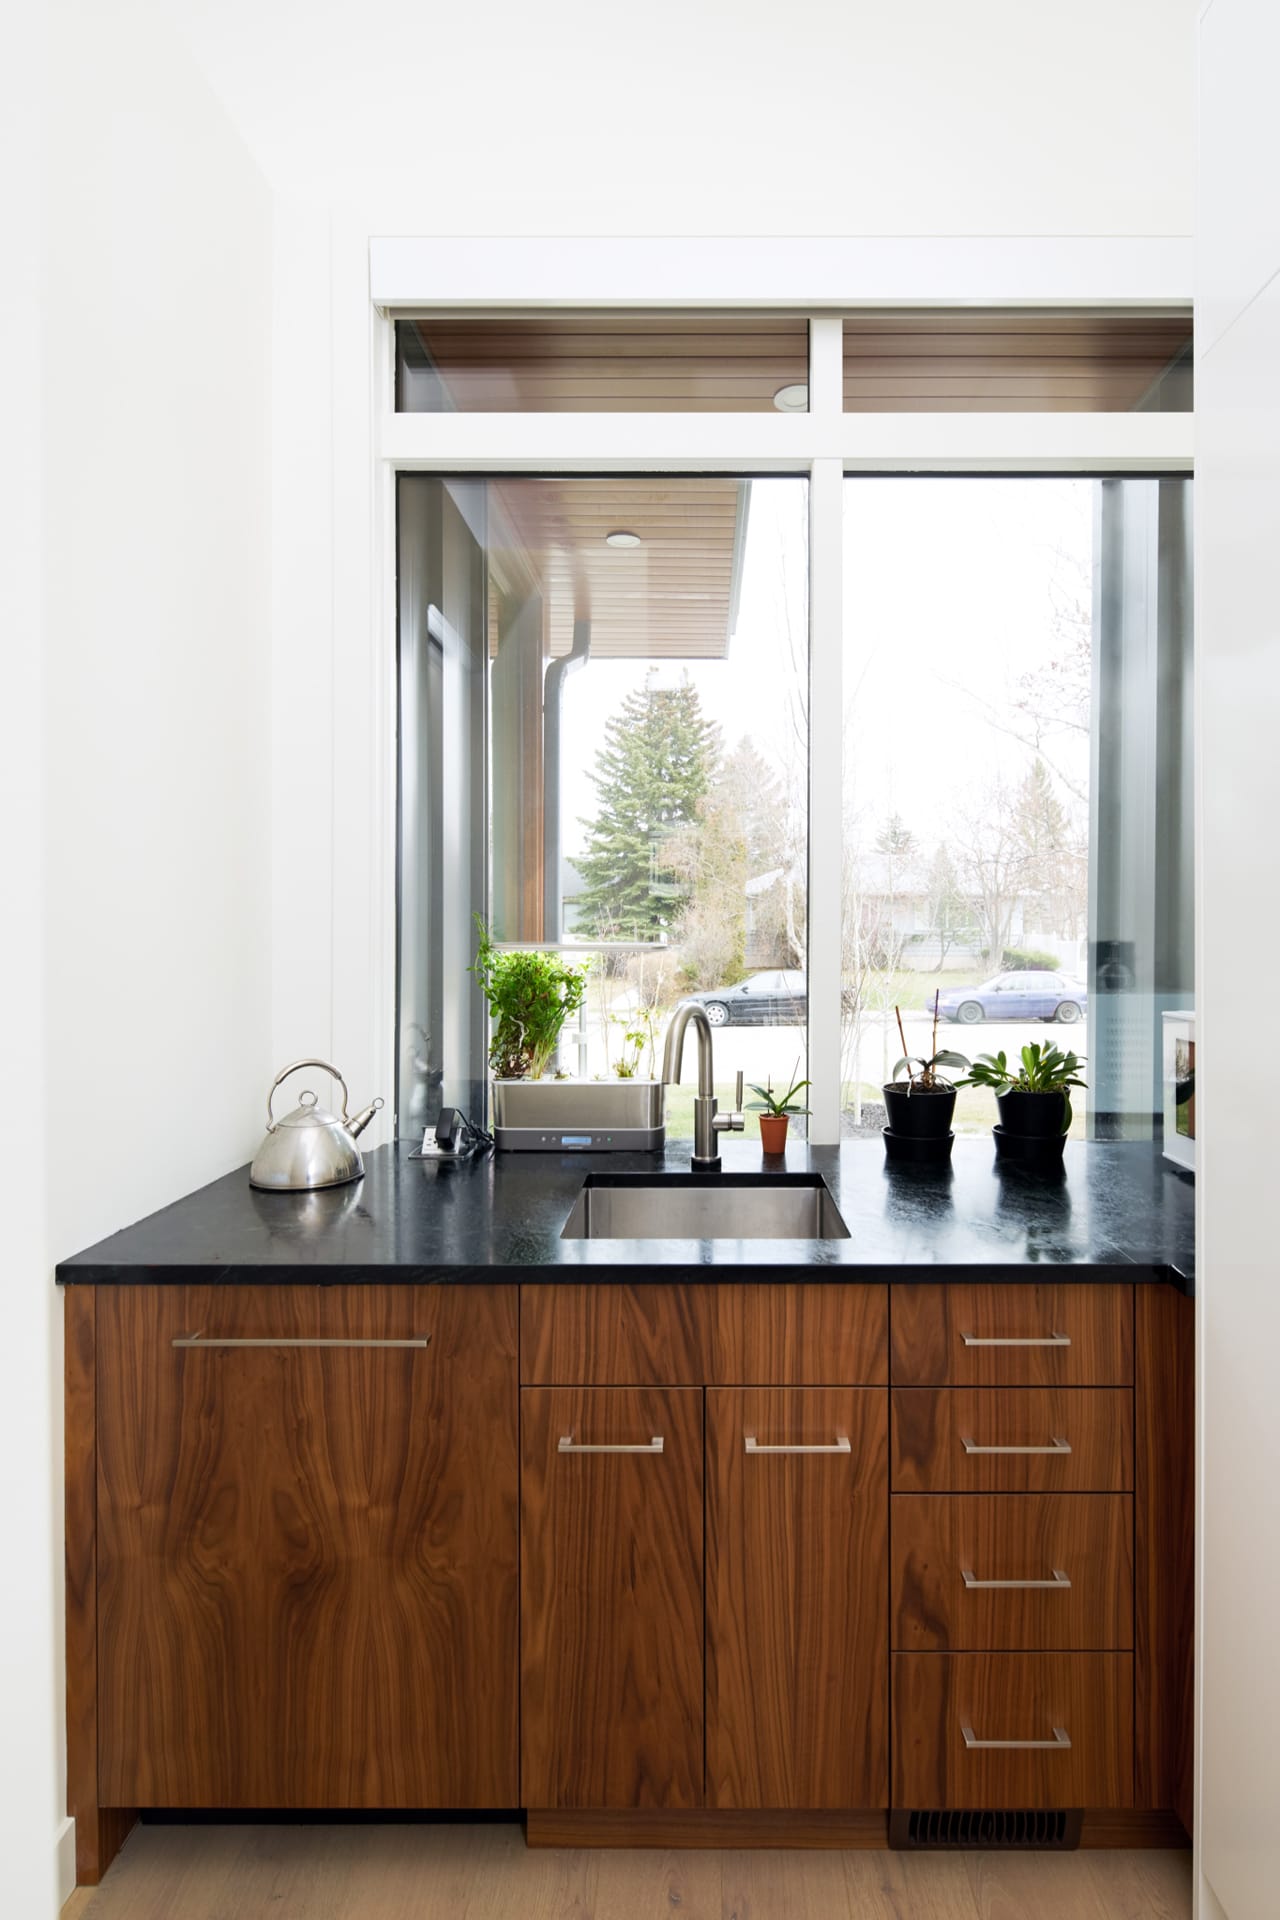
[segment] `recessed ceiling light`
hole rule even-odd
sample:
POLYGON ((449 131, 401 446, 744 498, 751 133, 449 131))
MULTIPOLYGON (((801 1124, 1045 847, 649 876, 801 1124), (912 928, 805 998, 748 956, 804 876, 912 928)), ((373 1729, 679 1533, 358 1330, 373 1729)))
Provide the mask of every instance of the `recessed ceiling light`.
POLYGON ((785 386, 776 391, 773 396, 773 404, 776 409, 786 412, 804 412, 808 410, 809 398, 807 383, 799 383, 785 386))
POLYGON ((638 548, 642 543, 640 536, 631 531, 619 529, 609 532, 605 537, 605 544, 611 548, 626 549, 638 548))

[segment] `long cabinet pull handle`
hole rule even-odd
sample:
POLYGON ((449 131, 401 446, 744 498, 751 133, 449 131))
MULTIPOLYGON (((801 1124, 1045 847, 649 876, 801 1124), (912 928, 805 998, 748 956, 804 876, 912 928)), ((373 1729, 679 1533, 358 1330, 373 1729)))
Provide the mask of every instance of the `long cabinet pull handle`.
POLYGON ((965 1347, 986 1348, 1069 1347, 1073 1344, 1070 1336, 1058 1333, 1052 1333, 1046 1336, 1020 1337, 961 1335, 965 1347))
POLYGON ((969 1590, 1069 1590, 1073 1586, 1070 1577, 1059 1569, 1053 1569, 1051 1579, 978 1579, 970 1568, 961 1568, 964 1587, 969 1590))
POLYGON ((745 1452, 750 1455, 765 1454, 847 1454, 851 1452, 851 1440, 844 1434, 837 1435, 834 1443, 761 1443, 750 1433, 744 1436, 745 1452))
POLYGON ((348 1349, 375 1348, 402 1349, 424 1349, 430 1345, 430 1336, 409 1338, 340 1338, 272 1337, 234 1338, 207 1337, 202 1331, 191 1335, 172 1339, 171 1346, 178 1349, 211 1348, 323 1348, 348 1349))
POLYGON ((971 1438, 961 1436, 961 1443, 967 1455, 1070 1455, 1072 1451, 1071 1443, 1055 1436, 1049 1445, 992 1445, 975 1443, 971 1438))
POLYGON ((660 1435, 652 1437, 648 1442, 626 1443, 579 1443, 574 1441, 571 1434, 559 1437, 557 1451, 562 1454, 661 1454, 664 1450, 664 1437, 660 1435))
POLYGON ((962 1722, 961 1729, 966 1749, 1029 1750, 1070 1750, 1072 1742, 1065 1728, 1053 1727, 1053 1739, 1032 1739, 998 1740, 982 1739, 975 1736, 971 1725, 962 1722))

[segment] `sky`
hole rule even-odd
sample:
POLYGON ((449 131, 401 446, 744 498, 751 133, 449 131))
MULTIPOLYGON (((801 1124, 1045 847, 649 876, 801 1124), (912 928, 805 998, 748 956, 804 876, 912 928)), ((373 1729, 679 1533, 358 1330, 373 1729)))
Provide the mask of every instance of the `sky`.
MULTIPOLYGON (((858 837, 871 843, 884 818, 895 811, 930 851, 958 807, 979 806, 994 777, 1015 785, 1028 765, 1029 750, 990 722, 989 714, 1011 717, 1019 675, 1054 658, 1062 643, 1054 621, 1054 582, 1087 596, 1091 584, 1093 481, 1067 479, 849 478, 845 484, 845 637, 846 815, 858 837)), ((730 749, 747 735, 797 791, 804 785, 795 724, 803 719, 806 606, 806 483, 796 478, 754 480, 738 620, 725 660, 659 666, 659 684, 675 684, 686 671, 730 749)), ((580 820, 594 810, 596 789, 590 776, 606 723, 646 673, 645 662, 594 662, 567 680, 565 693, 564 844, 570 859, 584 844, 580 820)), ((1067 751, 1063 768, 1081 789, 1088 785, 1087 741, 1067 751)))

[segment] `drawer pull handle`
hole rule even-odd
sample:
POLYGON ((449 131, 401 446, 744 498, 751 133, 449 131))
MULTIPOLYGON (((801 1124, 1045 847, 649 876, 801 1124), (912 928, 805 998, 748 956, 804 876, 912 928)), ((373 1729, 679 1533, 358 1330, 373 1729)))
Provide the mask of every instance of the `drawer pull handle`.
POLYGON ((174 1349, 215 1348, 323 1348, 346 1349, 381 1348, 390 1349, 425 1349, 430 1343, 430 1336, 418 1338, 350 1338, 272 1337, 235 1338, 207 1337, 202 1331, 189 1336, 172 1338, 171 1345, 174 1349))
POLYGON ((770 1454, 847 1454, 851 1452, 850 1438, 842 1434, 837 1435, 834 1443, 799 1443, 785 1444, 759 1443, 754 1435, 748 1433, 744 1438, 745 1452, 749 1455, 770 1454))
POLYGON ((664 1449, 664 1436, 653 1436, 648 1442, 626 1443, 579 1443, 574 1441, 571 1434, 559 1437, 557 1450, 561 1454, 662 1454, 664 1449))
POLYGON ((966 1749, 973 1750, 987 1749, 1008 1750, 1044 1750, 1055 1751, 1070 1750, 1072 1743, 1065 1729, 1054 1726, 1052 1739, 989 1740, 977 1738, 969 1724, 962 1722, 961 1729, 966 1749))
POLYGON ((970 1568, 961 1568, 964 1587, 968 1590, 1070 1590, 1072 1585, 1070 1577, 1059 1569, 1053 1569, 1052 1579, 977 1579, 970 1568))
POLYGON ((1072 1454, 1071 1443, 1055 1436, 1049 1445, 999 1445, 977 1444, 970 1438, 962 1436, 962 1445, 966 1455, 1052 1455, 1063 1456, 1072 1454))
POLYGON ((1070 1347, 1072 1343, 1070 1335, 1053 1333, 1047 1336, 1027 1337, 983 1337, 967 1334, 961 1336, 965 1347, 984 1348, 1063 1347, 1070 1347))

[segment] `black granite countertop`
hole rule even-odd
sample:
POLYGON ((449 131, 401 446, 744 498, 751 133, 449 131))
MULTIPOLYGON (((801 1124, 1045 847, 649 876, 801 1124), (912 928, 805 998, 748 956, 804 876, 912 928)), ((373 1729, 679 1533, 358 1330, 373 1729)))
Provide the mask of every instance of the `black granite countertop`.
MULTIPOLYGON (((346 1187, 308 1194, 261 1193, 250 1189, 245 1166, 58 1265, 59 1284, 143 1283, 458 1282, 504 1279, 749 1281, 795 1274, 809 1280, 1019 1279, 1028 1267, 1055 1267, 1079 1281, 1169 1281, 1191 1293, 1194 1273, 1194 1185, 1147 1144, 1068 1143, 1062 1174, 1047 1176, 997 1162, 988 1139, 959 1139, 948 1171, 887 1164, 879 1141, 788 1151, 787 1172, 823 1175, 851 1232, 849 1239, 792 1241, 564 1240, 560 1233, 588 1173, 688 1171, 688 1147, 665 1154, 502 1154, 452 1164, 412 1159, 408 1143, 367 1153, 365 1179, 346 1187)), ((722 1146, 726 1171, 762 1171, 759 1148, 737 1141, 722 1146)))

